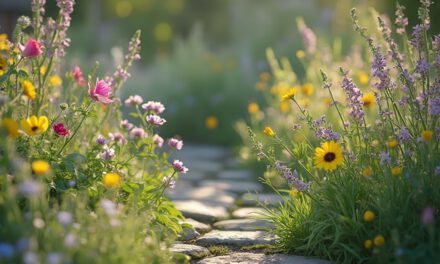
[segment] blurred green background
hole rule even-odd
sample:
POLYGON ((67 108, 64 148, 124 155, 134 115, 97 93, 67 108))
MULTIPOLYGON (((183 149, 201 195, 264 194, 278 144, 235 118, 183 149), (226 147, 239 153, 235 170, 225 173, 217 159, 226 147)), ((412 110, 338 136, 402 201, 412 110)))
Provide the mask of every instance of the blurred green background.
MULTIPOLYGON (((338 38, 342 40, 342 50, 348 49, 356 36, 351 29, 349 10, 354 6, 364 11, 373 6, 381 13, 386 13, 393 21, 396 1, 388 0, 308 0, 167 0, 77 0, 70 33, 72 40, 68 53, 67 69, 77 63, 87 72, 97 60, 102 61, 103 69, 111 74, 114 66, 118 64, 130 38, 137 28, 142 30, 142 60, 136 63, 131 77, 119 95, 123 100, 132 94, 139 94, 146 100, 162 101, 168 109, 163 115, 168 121, 162 130, 165 137, 179 135, 187 141, 232 145, 240 140, 233 129, 236 119, 246 119, 248 102, 259 101, 255 84, 258 80, 258 74, 269 69, 265 59, 265 49, 272 46, 278 55, 287 57, 293 62, 293 66, 301 75, 301 68, 296 65, 295 51, 303 48, 301 38, 296 25, 296 17, 301 16, 309 27, 315 31, 319 41, 338 38)), ((407 7, 406 12, 410 20, 410 27, 416 23, 418 0, 405 0, 399 2, 407 7)), ((20 2, 31 2, 20 0, 0 0, 0 6, 4 14, 26 11, 6 8, 20 2)), ((47 0, 48 14, 54 16, 57 11, 54 0, 47 0)), ((439 17, 433 17, 432 23, 435 31, 439 29, 439 17)), ((432 13, 440 13, 440 4, 435 4, 432 13)))

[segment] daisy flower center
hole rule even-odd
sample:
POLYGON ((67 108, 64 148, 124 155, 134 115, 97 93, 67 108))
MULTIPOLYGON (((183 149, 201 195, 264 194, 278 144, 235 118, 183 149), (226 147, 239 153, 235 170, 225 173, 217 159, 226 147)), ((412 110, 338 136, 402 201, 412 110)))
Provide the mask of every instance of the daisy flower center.
POLYGON ((33 126, 32 125, 31 130, 34 131, 38 130, 38 126, 33 126))
POLYGON ((329 152, 324 155, 324 160, 327 162, 333 162, 331 161, 335 160, 336 156, 335 153, 331 152, 329 152))

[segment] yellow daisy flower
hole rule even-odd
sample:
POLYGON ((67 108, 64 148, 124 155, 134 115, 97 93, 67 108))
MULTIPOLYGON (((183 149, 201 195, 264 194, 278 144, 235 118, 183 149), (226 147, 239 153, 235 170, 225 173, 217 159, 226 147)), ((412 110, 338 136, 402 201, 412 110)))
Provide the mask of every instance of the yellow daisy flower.
POLYGON ((307 84, 304 84, 302 88, 302 92, 307 96, 311 96, 313 93, 313 85, 309 83, 305 83, 307 84))
POLYGON ((22 83, 23 91, 26 96, 31 100, 35 100, 36 99, 36 95, 35 88, 31 81, 27 80, 24 80, 22 83))
POLYGON ((255 114, 259 112, 259 106, 256 102, 252 102, 248 104, 248 110, 249 114, 255 114))
POLYGON ((399 176, 402 172, 402 168, 397 166, 395 167, 393 167, 391 168, 391 172, 392 176, 399 176))
POLYGON ((398 141, 396 139, 392 138, 393 139, 388 140, 387 144, 389 148, 394 148, 398 145, 398 141))
POLYGON ((365 93, 362 98, 363 105, 368 108, 374 105, 375 101, 375 97, 373 92, 367 92, 369 93, 365 93))
POLYGON ((368 84, 369 80, 369 76, 366 72, 362 71, 360 72, 359 73, 359 81, 360 83, 366 85, 364 84, 368 84))
POLYGON ((104 175, 103 180, 102 180, 104 185, 108 188, 115 188, 119 186, 121 181, 121 178, 118 173, 113 172, 109 172, 104 175))
POLYGON ((369 239, 364 241, 364 246, 366 249, 370 249, 371 248, 373 243, 372 240, 369 239))
POLYGON ((32 170, 35 174, 43 174, 50 170, 50 164, 47 162, 43 160, 37 160, 33 162, 32 162, 31 166, 32 170))
POLYGON ((327 171, 332 171, 336 169, 340 165, 343 163, 343 152, 342 148, 339 143, 332 141, 327 141, 322 144, 321 147, 317 147, 315 150, 314 165, 319 169, 323 169, 327 171))
POLYGON ((49 84, 54 87, 57 87, 62 85, 62 80, 60 76, 58 75, 52 75, 49 79, 49 84))
POLYGON ((369 177, 371 176, 373 172, 371 168, 372 167, 367 167, 363 169, 362 174, 364 177, 369 177))
POLYGON ((296 57, 300 59, 304 58, 305 56, 305 52, 302 50, 298 50, 296 53, 296 57))
POLYGON ((266 136, 273 137, 275 136, 275 132, 273 131, 271 127, 267 126, 263 129, 263 132, 266 136))
POLYGON ((43 133, 47 130, 49 125, 49 121, 47 117, 46 116, 42 116, 38 117, 34 115, 26 119, 21 120, 21 126, 22 126, 25 133, 30 136, 39 135, 43 133))
POLYGON ((424 141, 428 141, 432 139, 433 133, 433 131, 431 130, 424 130, 423 132, 422 130, 421 136, 424 141))
POLYGON ((374 220, 375 216, 374 212, 373 212, 369 210, 368 210, 363 214, 363 218, 365 222, 370 222, 374 220))
POLYGON ((293 98, 297 92, 297 89, 295 88, 291 88, 290 90, 282 95, 282 100, 285 101, 293 98))
POLYGON ((383 236, 381 235, 376 235, 373 241, 374 241, 374 245, 378 247, 382 246, 385 242, 385 240, 383 236))
POLYGON ((18 133, 19 127, 18 123, 14 120, 10 118, 4 118, 2 121, 2 122, 1 126, 4 127, 10 137, 15 138, 17 138, 19 135, 19 131, 18 133))

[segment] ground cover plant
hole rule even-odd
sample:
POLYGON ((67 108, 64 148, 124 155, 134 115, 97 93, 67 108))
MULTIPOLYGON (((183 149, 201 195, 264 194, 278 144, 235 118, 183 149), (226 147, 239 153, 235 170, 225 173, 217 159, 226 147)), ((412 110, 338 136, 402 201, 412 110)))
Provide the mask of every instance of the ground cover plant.
POLYGON ((130 75, 128 71, 133 62, 140 59, 140 31, 136 32, 130 42, 123 63, 110 75, 100 74, 99 63, 89 72, 84 72, 77 66, 66 65, 64 57, 70 41, 67 35, 74 6, 74 0, 57 0, 58 16, 54 18, 45 17, 45 0, 32 0, 33 18, 22 16, 18 20, 13 36, 0 34, 0 263, 171 263, 171 257, 165 250, 182 227, 177 223, 183 216, 164 195, 166 189, 174 186, 177 175, 189 171, 180 160, 169 160, 169 152, 182 149, 183 143, 180 139, 171 138, 166 141, 158 134, 158 129, 167 122, 160 116, 165 110, 165 106, 155 101, 144 102, 142 97, 133 94, 124 100, 115 96, 130 75), (130 109, 130 115, 137 121, 132 123, 122 119, 120 109, 123 104, 130 109))
MULTIPOLYGON (((274 233, 280 237, 279 246, 288 252, 324 257, 339 263, 434 263, 439 261, 440 237, 439 207, 440 203, 440 153, 439 149, 440 131, 438 124, 440 112, 440 36, 430 29, 429 9, 432 4, 431 0, 420 0, 419 23, 410 29, 403 6, 398 5, 394 20, 371 11, 373 25, 360 19, 355 8, 351 14, 355 33, 361 42, 355 44, 348 56, 338 56, 341 45, 321 46, 316 44, 318 36, 299 19, 298 26, 303 38, 304 50, 298 51, 297 56, 301 58, 306 75, 299 79, 286 59, 278 60, 272 50, 268 50, 268 59, 273 73, 263 73, 259 85, 267 96, 269 107, 263 110, 254 101, 248 105, 251 118, 248 143, 259 159, 269 163, 268 174, 281 176, 285 185, 274 184, 274 178, 267 177, 262 180, 276 190, 285 199, 278 209, 267 208, 267 216, 275 225, 274 233)), ((239 130, 243 133, 243 125, 238 125, 239 130)))

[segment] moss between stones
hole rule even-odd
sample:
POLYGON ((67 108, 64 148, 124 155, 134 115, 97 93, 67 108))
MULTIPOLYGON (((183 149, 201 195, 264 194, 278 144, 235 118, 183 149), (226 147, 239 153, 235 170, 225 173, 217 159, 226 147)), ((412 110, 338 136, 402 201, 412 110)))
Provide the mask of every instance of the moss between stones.
POLYGON ((256 244, 254 245, 244 246, 240 249, 243 251, 250 251, 255 252, 255 251, 264 253, 265 254, 273 254, 282 252, 282 250, 281 250, 274 245, 266 244, 256 244))
POLYGON ((219 246, 215 245, 214 246, 210 246, 208 249, 212 255, 216 256, 225 255, 229 253, 230 253, 230 249, 228 247, 220 245, 219 246))

